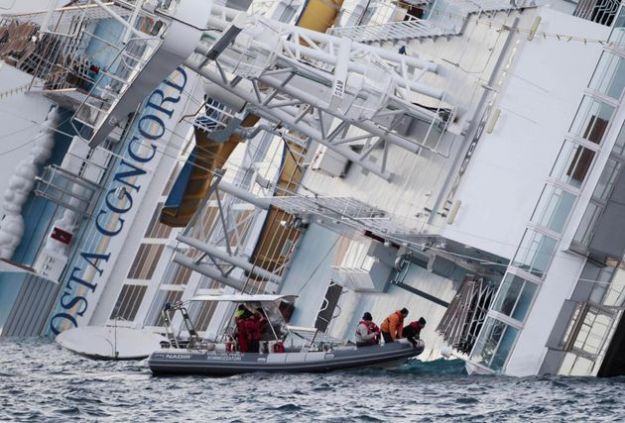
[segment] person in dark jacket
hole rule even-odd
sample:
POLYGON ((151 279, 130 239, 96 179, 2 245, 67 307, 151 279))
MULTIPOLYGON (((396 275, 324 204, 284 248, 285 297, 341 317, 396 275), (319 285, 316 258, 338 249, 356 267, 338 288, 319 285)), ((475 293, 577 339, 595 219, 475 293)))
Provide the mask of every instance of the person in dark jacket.
POLYGON ((424 328, 426 324, 426 320, 421 316, 418 321, 413 321, 408 325, 404 327, 402 333, 404 337, 416 347, 417 342, 416 341, 420 339, 420 331, 424 328))

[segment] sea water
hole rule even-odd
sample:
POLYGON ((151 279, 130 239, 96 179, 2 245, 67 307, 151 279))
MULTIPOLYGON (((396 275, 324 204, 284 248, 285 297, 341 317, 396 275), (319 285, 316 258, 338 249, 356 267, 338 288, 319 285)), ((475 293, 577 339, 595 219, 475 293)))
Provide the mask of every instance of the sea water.
POLYGON ((222 378, 194 377, 152 377, 145 361, 92 361, 64 350, 50 340, 34 339, 20 340, 0 338, 0 421, 69 422, 159 422, 205 422, 218 421, 241 422, 445 422, 468 421, 527 422, 625 421, 625 378, 600 379, 590 378, 539 377, 525 378, 468 376, 460 360, 427 362, 411 361, 396 369, 366 369, 320 374, 254 374, 222 378))

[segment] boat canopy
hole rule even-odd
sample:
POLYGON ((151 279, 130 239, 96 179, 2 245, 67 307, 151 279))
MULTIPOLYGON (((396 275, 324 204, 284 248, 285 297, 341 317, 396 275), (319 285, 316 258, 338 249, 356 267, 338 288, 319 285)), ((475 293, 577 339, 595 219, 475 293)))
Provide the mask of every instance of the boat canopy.
POLYGON ((258 302, 271 303, 282 300, 288 301, 297 298, 297 295, 276 295, 262 294, 258 295, 240 294, 228 294, 226 295, 201 295, 190 298, 190 301, 201 301, 224 302, 249 303, 258 302))

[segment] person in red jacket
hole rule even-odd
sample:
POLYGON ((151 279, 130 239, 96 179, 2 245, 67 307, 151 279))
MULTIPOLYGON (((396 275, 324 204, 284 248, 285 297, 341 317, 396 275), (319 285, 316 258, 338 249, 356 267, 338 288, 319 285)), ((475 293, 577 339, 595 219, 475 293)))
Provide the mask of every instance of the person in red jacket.
POLYGON ((262 310, 257 309, 255 313, 250 317, 246 321, 246 325, 249 342, 249 352, 260 353, 260 342, 262 338, 267 322, 263 314, 262 310))
POLYGON ((240 352, 248 352, 250 348, 250 326, 248 323, 250 316, 249 312, 241 315, 236 318, 236 326, 237 330, 236 335, 238 342, 240 352))
POLYGON ((426 326, 426 321, 424 317, 420 317, 418 321, 414 321, 409 324, 403 328, 403 335, 413 346, 417 347, 417 342, 420 338, 420 333, 422 329, 426 326))
POLYGON ((404 319, 409 313, 405 307, 401 309, 396 311, 387 317, 383 322, 380 327, 383 338, 386 343, 392 343, 397 339, 402 338, 403 324, 404 319))
POLYGON ((357 347, 361 347, 375 345, 379 345, 380 332, 379 328, 372 320, 372 316, 369 312, 365 312, 356 330, 355 338, 357 347))

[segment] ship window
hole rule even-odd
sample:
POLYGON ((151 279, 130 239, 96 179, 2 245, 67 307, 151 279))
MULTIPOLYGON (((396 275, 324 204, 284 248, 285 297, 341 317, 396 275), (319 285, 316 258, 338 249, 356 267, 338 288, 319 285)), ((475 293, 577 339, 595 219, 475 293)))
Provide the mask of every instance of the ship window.
POLYGON ((141 244, 128 274, 128 278, 133 279, 140 279, 147 280, 151 279, 162 254, 164 248, 164 244, 141 244))
POLYGON ((531 221, 538 225, 545 227, 559 234, 562 230, 576 199, 576 196, 552 185, 546 185, 535 211, 532 217, 531 221))
POLYGON ((619 156, 624 156, 625 154, 625 123, 621 128, 621 129, 616 139, 615 144, 612 151, 612 154, 619 156))
POLYGON ((585 96, 581 103, 571 126, 570 132, 599 145, 602 140, 610 121, 614 108, 591 97, 585 96))
POLYGON ((513 274, 507 274, 503 282, 493 308, 494 310, 507 315, 521 322, 525 319, 537 288, 537 285, 513 274))
POLYGON ((596 152, 566 140, 563 145, 551 173, 551 176, 575 187, 580 187, 585 179, 589 171, 596 152))
POLYGON ((518 330, 498 320, 492 318, 488 318, 481 333, 471 358, 478 363, 497 371, 502 369, 513 346, 517 336, 518 330))
POLYGON ((217 306, 216 302, 199 301, 192 303, 189 309, 189 313, 197 331, 206 331, 210 323, 212 317, 217 306))
POLYGON ((603 210, 603 205, 593 201, 591 201, 588 206, 582 218, 579 226, 573 238, 573 242, 584 251, 587 250, 593 235, 596 222, 603 210))
POLYGON ((145 237, 148 238, 164 239, 168 238, 171 232, 172 228, 169 226, 160 223, 160 216, 162 209, 164 203, 159 203, 155 209, 155 210, 145 234, 145 237))
POLYGON ((423 7, 410 4, 406 3, 399 3, 399 7, 406 9, 406 14, 403 20, 406 21, 412 21, 416 19, 423 19, 424 11, 423 7))
POLYGON ((147 320, 148 324, 152 326, 157 326, 161 327, 166 325, 163 317, 162 312, 166 304, 172 304, 180 300, 184 291, 178 290, 174 291, 168 290, 160 290, 152 304, 149 317, 147 320))
POLYGON ((502 369, 508 357, 516 339, 518 333, 518 329, 510 326, 506 326, 498 347, 496 353, 495 353, 491 362, 490 367, 494 370, 498 371, 502 369))
POLYGON ((621 8, 615 20, 613 28, 611 33, 609 37, 609 41, 611 45, 615 45, 616 46, 625 44, 625 9, 621 8))
POLYGON ((622 169, 622 162, 610 157, 603 170, 593 194, 593 198, 602 201, 606 201, 611 192, 616 180, 622 169))
POLYGON ((186 285, 188 282, 192 273, 191 269, 181 265, 173 264, 175 267, 172 277, 167 279, 167 283, 173 285, 186 285))
POLYGON ((563 350, 594 361, 601 353, 606 346, 606 341, 615 321, 615 314, 610 311, 602 310, 587 302, 578 304, 567 329, 563 344, 563 350))
POLYGON ((618 100, 621 96, 622 92, 625 87, 625 59, 604 51, 591 80, 590 88, 595 90, 602 94, 618 100))
POLYGON ((543 277, 550 263, 556 247, 557 241, 549 236, 528 229, 525 233, 514 259, 513 265, 531 273, 539 277, 543 277))
POLYGON ((136 285, 128 284, 123 286, 119 296, 111 314, 110 319, 121 319, 130 321, 134 321, 146 291, 148 287, 141 285, 136 285))

